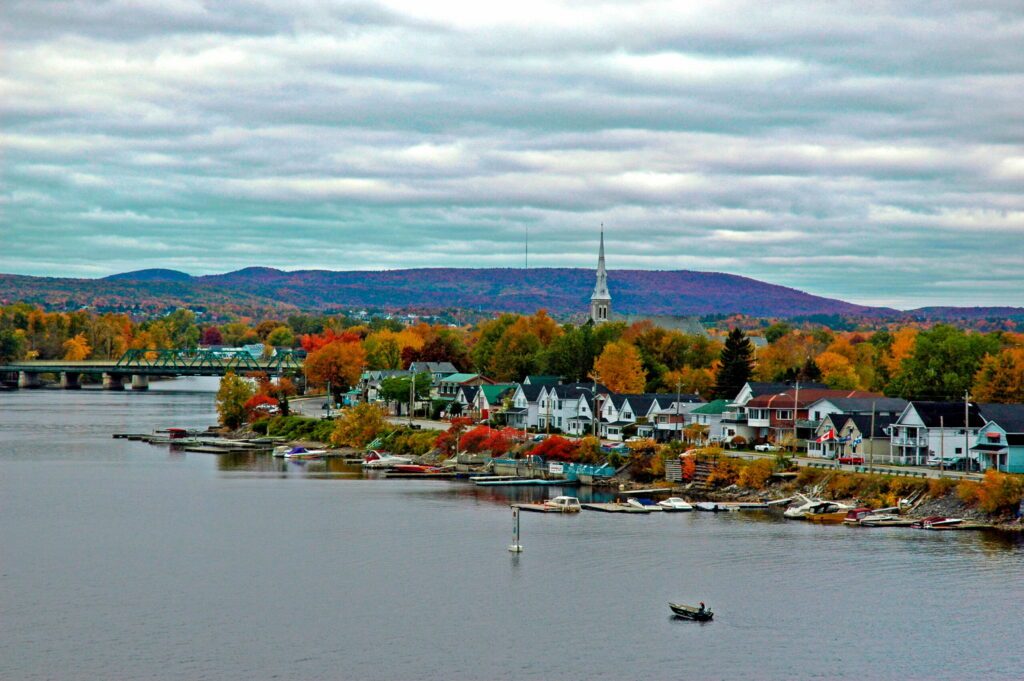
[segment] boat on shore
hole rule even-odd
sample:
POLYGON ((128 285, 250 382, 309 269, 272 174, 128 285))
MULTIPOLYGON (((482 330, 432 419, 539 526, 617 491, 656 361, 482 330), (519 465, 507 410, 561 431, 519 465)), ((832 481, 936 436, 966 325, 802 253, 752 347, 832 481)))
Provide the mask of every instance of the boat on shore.
POLYGON ((849 525, 859 525, 862 519, 875 513, 872 509, 865 507, 858 507, 848 511, 842 522, 849 525))
POLYGON ((694 606, 674 603, 670 602, 669 606, 676 617, 696 621, 712 621, 714 612, 702 606, 694 606))
POLYGON ((389 469, 399 465, 413 464, 412 457, 394 455, 390 453, 376 450, 371 450, 363 460, 362 465, 364 468, 377 469, 389 469))
POLYGON ((814 506, 805 513, 804 519, 810 522, 824 524, 836 524, 843 523, 846 518, 849 511, 851 510, 849 506, 836 502, 822 502, 814 506))
POLYGON ((961 525, 965 522, 963 518, 954 518, 939 516, 932 516, 914 521, 910 526, 916 529, 928 529, 932 530, 947 529, 961 525))
POLYGON ((627 504, 634 507, 651 511, 663 511, 664 509, 659 505, 648 499, 644 499, 633 497, 629 497, 626 501, 627 504))

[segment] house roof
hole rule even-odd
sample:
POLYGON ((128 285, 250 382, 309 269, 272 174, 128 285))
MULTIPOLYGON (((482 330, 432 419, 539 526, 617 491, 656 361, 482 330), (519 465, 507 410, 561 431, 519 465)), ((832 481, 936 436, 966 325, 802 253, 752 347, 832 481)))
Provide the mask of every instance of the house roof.
MULTIPOLYGON (((874 418, 874 432, 869 436, 876 439, 881 438, 888 438, 888 433, 887 428, 898 419, 898 415, 880 414, 876 414, 874 418)), ((845 414, 846 418, 844 421, 848 419, 853 421, 858 431, 864 436, 871 430, 871 424, 872 418, 870 414, 845 414)), ((840 424, 840 428, 844 424, 840 424)))
POLYGON ((428 362, 419 361, 410 363, 409 371, 436 373, 440 373, 453 374, 458 372, 457 368, 450 362, 428 362))
POLYGON ((468 382, 477 378, 483 378, 479 374, 473 373, 453 373, 442 378, 441 381, 445 383, 455 383, 459 384, 468 382))
POLYGON ((1024 433, 1024 404, 1006 404, 985 403, 978 405, 982 416, 989 421, 993 421, 1007 433, 1024 433))
MULTIPOLYGON (((561 384, 547 387, 552 388, 559 398, 573 398, 579 396, 580 393, 591 394, 594 387, 594 383, 572 383, 568 384, 561 384)), ((599 394, 608 392, 606 388, 601 384, 597 384, 597 391, 599 394)))
POLYGON ((879 394, 862 391, 819 389, 805 389, 801 387, 798 395, 796 389, 789 389, 781 393, 761 395, 752 399, 747 405, 748 408, 791 408, 795 405, 799 408, 804 408, 824 398, 882 398, 879 394))
MULTIPOLYGON (((762 395, 767 395, 785 392, 795 387, 792 383, 782 382, 764 382, 748 381, 747 385, 750 389, 753 397, 758 397, 762 395)), ((826 385, 820 383, 800 381, 800 387, 801 391, 808 389, 827 389, 826 385)))
MULTIPOLYGON (((930 427, 940 427, 940 423, 945 428, 964 428, 965 407, 963 402, 914 401, 909 404, 918 414, 925 426, 930 427)), ((970 403, 968 408, 969 414, 968 420, 970 428, 985 426, 985 420, 975 403, 970 403)))
POLYGON ((527 400, 531 402, 537 401, 541 393, 546 386, 543 384, 529 383, 531 384, 524 383, 519 386, 527 400))
POLYGON ((900 414, 909 402, 901 398, 881 397, 827 397, 822 399, 826 399, 845 413, 869 413, 873 410, 877 412, 886 412, 900 414))
POLYGON ((464 385, 460 387, 460 390, 467 402, 473 401, 477 394, 479 390, 479 386, 471 385, 464 385))
POLYGON ((559 376, 537 375, 528 375, 524 380, 523 384, 532 385, 556 385, 560 383, 561 379, 559 376))
POLYGON ((489 404, 494 405, 501 400, 505 393, 515 388, 515 384, 485 384, 478 387, 489 404))
POLYGON ((729 400, 723 399, 716 399, 691 411, 690 413, 715 415, 724 413, 729 402, 729 400))

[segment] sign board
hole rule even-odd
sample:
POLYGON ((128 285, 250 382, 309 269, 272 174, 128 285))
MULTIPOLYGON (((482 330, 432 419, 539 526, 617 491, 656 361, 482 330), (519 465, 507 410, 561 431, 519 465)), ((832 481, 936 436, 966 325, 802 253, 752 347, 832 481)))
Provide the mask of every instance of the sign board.
POLYGON ((550 462, 549 465, 549 473, 554 474, 562 474, 564 470, 564 465, 561 463, 550 462))

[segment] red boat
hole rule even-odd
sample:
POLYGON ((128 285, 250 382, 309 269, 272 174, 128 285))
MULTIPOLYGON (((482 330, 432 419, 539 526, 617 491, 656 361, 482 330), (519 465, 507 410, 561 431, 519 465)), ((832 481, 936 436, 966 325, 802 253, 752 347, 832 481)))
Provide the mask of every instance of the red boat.
POLYGON ((844 524, 859 525, 862 518, 873 513, 872 509, 865 507, 859 507, 849 511, 843 521, 844 524))
POLYGON ((940 529, 952 527, 962 524, 965 520, 958 518, 951 518, 940 516, 931 516, 914 522, 911 527, 917 529, 940 529))

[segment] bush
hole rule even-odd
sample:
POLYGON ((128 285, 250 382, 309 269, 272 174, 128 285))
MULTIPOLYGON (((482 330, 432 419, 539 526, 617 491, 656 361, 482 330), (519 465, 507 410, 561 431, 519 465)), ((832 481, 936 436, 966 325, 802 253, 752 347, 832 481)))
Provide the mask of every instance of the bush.
POLYGON ((807 487, 819 484, 828 473, 820 469, 806 467, 799 470, 796 480, 797 485, 801 487, 807 487))
POLYGON ((439 434, 437 430, 414 430, 403 428, 392 433, 389 437, 388 445, 390 450, 395 454, 411 456, 424 456, 434 449, 434 444, 439 434))
POLYGON ((696 458, 693 456, 686 456, 681 458, 681 473, 683 480, 693 480, 696 473, 696 458))
POLYGON ((266 435, 269 423, 269 419, 263 419, 252 424, 251 428, 254 433, 262 435, 266 435))
POLYGON ((730 458, 720 458, 713 467, 707 479, 707 484, 713 487, 728 486, 736 483, 739 477, 739 472, 736 463, 730 458))
POLYGON ((633 478, 639 482, 650 482, 657 479, 662 479, 665 473, 664 460, 662 456, 656 453, 640 453, 634 452, 632 456, 632 465, 630 471, 633 478))
POLYGON ((368 403, 363 403, 343 410, 340 416, 335 422, 330 437, 331 443, 339 446, 364 447, 388 429, 384 408, 380 405, 368 403))
POLYGON ((739 473, 738 482, 740 486, 752 489, 764 489, 768 480, 774 472, 774 465, 772 461, 767 459, 757 459, 746 464, 739 473))
POLYGON ((529 451, 530 456, 539 456, 548 461, 577 461, 581 442, 569 440, 560 436, 550 436, 540 442, 529 451))
POLYGON ((1004 514, 1013 513, 1017 510, 1024 495, 1024 476, 1004 473, 991 469, 986 472, 983 480, 977 487, 976 495, 979 507, 988 514, 1004 514))
POLYGON ((935 498, 942 497, 948 494, 951 490, 957 486, 956 480, 949 478, 939 478, 937 479, 929 479, 927 489, 930 496, 935 498))

